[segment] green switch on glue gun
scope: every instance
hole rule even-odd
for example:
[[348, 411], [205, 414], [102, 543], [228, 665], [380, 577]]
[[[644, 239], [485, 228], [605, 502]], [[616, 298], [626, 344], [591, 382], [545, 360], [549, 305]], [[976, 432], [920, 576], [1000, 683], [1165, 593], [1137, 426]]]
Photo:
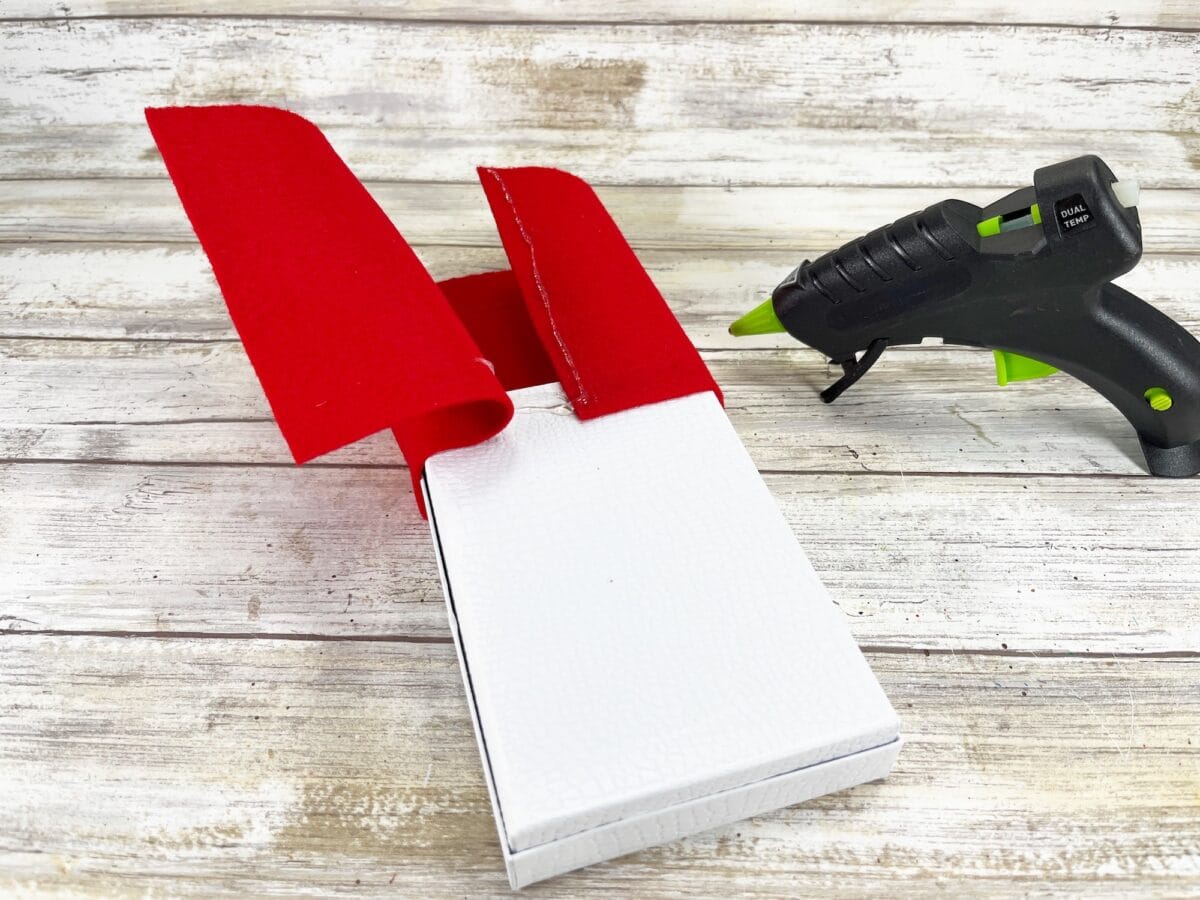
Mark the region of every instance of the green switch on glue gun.
[[1143, 252], [1135, 182], [1118, 181], [1102, 159], [1086, 156], [1036, 170], [1032, 187], [1021, 188], [983, 209], [951, 198], [876, 230], [792, 271], [767, 301], [730, 326], [734, 336], [786, 331], [843, 366], [844, 375], [820, 395], [829, 403], [865, 374], [888, 346], [919, 343], [925, 338], [994, 349], [1000, 384], [1045, 376], [1061, 370], [1078, 378], [1106, 397], [1135, 427], [1151, 474], [1184, 478], [1200, 472], [1200, 342], [1173, 320], [1131, 293], [1109, 282], [1133, 268]]

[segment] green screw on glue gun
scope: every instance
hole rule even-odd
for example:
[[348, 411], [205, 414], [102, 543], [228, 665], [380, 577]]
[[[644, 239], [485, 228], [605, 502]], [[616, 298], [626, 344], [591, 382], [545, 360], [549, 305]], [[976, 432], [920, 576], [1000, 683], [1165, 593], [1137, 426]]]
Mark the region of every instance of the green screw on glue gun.
[[1033, 183], [983, 208], [952, 198], [897, 220], [793, 270], [767, 301], [731, 325], [734, 336], [786, 331], [843, 366], [844, 375], [820, 395], [830, 403], [866, 373], [888, 346], [919, 343], [925, 338], [994, 349], [999, 383], [1042, 377], [1061, 370], [1085, 382], [1109, 400], [1136, 428], [1149, 471], [1156, 476], [1187, 477], [1200, 472], [1200, 342], [1180, 325], [1133, 294], [1109, 282], [1134, 267], [1142, 251], [1137, 182], [1119, 182], [1101, 159], [1085, 156], [1036, 170]]

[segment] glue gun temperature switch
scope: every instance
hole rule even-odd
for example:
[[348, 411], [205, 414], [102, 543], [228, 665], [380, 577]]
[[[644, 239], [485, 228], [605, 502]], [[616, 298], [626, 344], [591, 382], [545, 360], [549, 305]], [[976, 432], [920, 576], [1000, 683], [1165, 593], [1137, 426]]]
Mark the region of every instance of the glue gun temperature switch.
[[940, 338], [947, 343], [992, 348], [1000, 384], [1047, 376], [1061, 370], [1085, 382], [1109, 400], [1135, 427], [1151, 474], [1184, 477], [1200, 473], [1200, 344], [1188, 331], [1149, 304], [1110, 282], [1134, 267], [1142, 253], [1137, 182], [1117, 179], [1099, 157], [1085, 156], [1036, 170], [1033, 185], [1019, 189], [984, 208], [951, 198], [875, 230], [793, 270], [764, 303], [732, 325], [734, 335], [785, 331], [842, 365], [844, 376], [821, 395], [829, 403], [865, 374], [887, 347]]

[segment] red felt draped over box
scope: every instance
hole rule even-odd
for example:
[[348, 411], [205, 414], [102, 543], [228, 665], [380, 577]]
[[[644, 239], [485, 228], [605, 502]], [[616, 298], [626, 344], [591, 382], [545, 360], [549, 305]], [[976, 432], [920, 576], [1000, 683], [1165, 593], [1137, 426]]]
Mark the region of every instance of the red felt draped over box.
[[479, 170], [513, 271], [470, 276], [436, 284], [396, 228], [314, 125], [291, 113], [267, 107], [219, 106], [147, 109], [146, 118], [194, 229], [208, 257], [250, 359], [293, 456], [301, 463], [387, 427], [392, 429], [417, 482], [429, 455], [485, 440], [504, 428], [514, 412], [506, 391], [559, 379], [580, 418], [588, 418], [706, 390], [720, 392], [685, 334], [589, 185], [565, 172], [541, 168]]
[[569, 173], [547, 168], [480, 168], [479, 173], [509, 259], [536, 328], [578, 417], [587, 419], [708, 389], [721, 394], [699, 355], [590, 185]]

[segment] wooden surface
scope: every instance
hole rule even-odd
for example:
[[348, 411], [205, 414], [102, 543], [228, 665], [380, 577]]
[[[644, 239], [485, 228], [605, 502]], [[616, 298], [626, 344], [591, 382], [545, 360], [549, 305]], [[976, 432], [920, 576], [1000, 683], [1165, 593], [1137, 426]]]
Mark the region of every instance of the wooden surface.
[[292, 466], [140, 116], [143, 105], [226, 102], [284, 103], [318, 122], [439, 277], [504, 266], [473, 164], [558, 164], [593, 180], [726, 391], [730, 415], [901, 714], [908, 743], [890, 779], [589, 869], [534, 888], [536, 895], [1051, 893], [1200, 895], [1200, 484], [1147, 478], [1132, 430], [1100, 397], [1065, 377], [998, 389], [988, 354], [948, 346], [899, 349], [833, 407], [814, 396], [834, 375], [817, 353], [773, 337], [734, 343], [724, 327], [799, 259], [951, 193], [981, 202], [1028, 180], [1035, 166], [1089, 150], [1142, 180], [1146, 260], [1120, 282], [1200, 332], [1200, 9], [1192, 0], [789, 3], [578, 2], [168, 2], [0, 0], [0, 894], [174, 895], [327, 893], [462, 896], [505, 891], [501, 861], [426, 531], [395, 448], [381, 435], [299, 469]]

